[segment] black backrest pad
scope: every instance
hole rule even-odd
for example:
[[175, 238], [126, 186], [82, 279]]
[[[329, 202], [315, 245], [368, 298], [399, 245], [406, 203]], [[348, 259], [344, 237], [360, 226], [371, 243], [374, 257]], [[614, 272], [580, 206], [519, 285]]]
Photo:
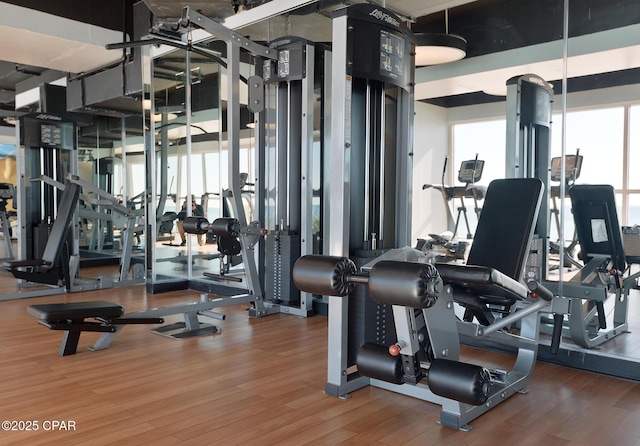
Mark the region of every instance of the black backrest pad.
[[502, 179], [492, 181], [489, 185], [476, 230], [472, 246], [466, 264], [493, 268], [517, 281], [521, 279], [537, 218], [543, 193], [543, 184], [539, 179]]
[[571, 198], [573, 215], [583, 260], [586, 264], [595, 255], [610, 257], [615, 268], [623, 272], [626, 268], [626, 264], [621, 231], [616, 208], [614, 188], [609, 185], [575, 185], [568, 190]]
[[71, 223], [78, 200], [81, 187], [73, 182], [66, 185], [58, 206], [58, 212], [51, 228], [50, 235], [42, 255], [42, 260], [55, 264], [57, 260], [67, 236], [67, 231]]

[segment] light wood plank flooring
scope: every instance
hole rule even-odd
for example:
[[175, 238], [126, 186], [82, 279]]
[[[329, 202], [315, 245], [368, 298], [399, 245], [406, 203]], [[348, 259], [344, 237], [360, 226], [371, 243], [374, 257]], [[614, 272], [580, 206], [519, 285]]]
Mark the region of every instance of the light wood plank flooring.
[[[439, 406], [369, 386], [355, 392], [346, 401], [324, 395], [327, 348], [327, 318], [320, 316], [304, 319], [283, 314], [256, 319], [248, 319], [246, 304], [221, 309], [227, 320], [217, 322], [222, 334], [179, 341], [152, 334], [147, 326], [126, 326], [107, 351], [87, 351], [99, 334], [82, 333], [78, 354], [66, 357], [57, 356], [62, 333], [48, 330], [27, 314], [26, 308], [31, 304], [105, 299], [124, 305], [128, 312], [198, 300], [199, 294], [187, 291], [147, 296], [143, 286], [132, 287], [0, 302], [0, 420], [38, 421], [40, 430], [26, 432], [0, 431], [0, 445], [39, 445], [43, 444], [90, 445], [116, 444], [121, 445], [442, 445], [640, 445], [640, 382], [628, 381], [539, 362], [528, 394], [518, 394], [472, 423], [473, 430], [466, 433], [439, 426]], [[464, 347], [464, 356], [487, 365], [509, 363], [511, 358], [502, 354]], [[75, 431], [44, 431], [46, 421], [73, 421]]]

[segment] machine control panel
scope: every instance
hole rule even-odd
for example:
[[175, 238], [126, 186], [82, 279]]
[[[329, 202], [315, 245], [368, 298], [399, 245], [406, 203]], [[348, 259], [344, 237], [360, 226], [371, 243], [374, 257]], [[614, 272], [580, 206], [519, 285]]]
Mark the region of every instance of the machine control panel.
[[392, 84], [402, 88], [408, 91], [412, 90], [414, 72], [414, 38], [412, 33], [406, 25], [393, 13], [377, 6], [362, 3], [334, 11], [334, 18], [343, 15], [347, 15], [347, 62], [346, 71], [348, 75], [359, 78], [375, 80]]
[[72, 150], [76, 148], [75, 124], [71, 122], [54, 115], [43, 113], [38, 114], [27, 115], [20, 118], [20, 134], [21, 144], [27, 147]]

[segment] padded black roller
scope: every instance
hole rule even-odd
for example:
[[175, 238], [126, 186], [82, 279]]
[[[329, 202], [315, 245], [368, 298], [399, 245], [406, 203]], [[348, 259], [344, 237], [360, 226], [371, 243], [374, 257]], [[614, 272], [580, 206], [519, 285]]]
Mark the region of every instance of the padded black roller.
[[491, 391], [490, 375], [489, 371], [483, 367], [471, 364], [439, 358], [432, 361], [428, 374], [428, 385], [430, 389], [434, 394], [450, 399], [473, 405], [483, 405], [487, 400]]
[[389, 354], [388, 347], [373, 343], [366, 343], [357, 351], [356, 363], [360, 374], [364, 376], [396, 384], [403, 384], [403, 379], [402, 361], [401, 356], [393, 356]]
[[293, 269], [293, 280], [296, 287], [302, 291], [314, 294], [338, 296], [347, 296], [352, 290], [354, 285], [349, 283], [348, 276], [356, 273], [356, 265], [349, 259], [344, 257], [332, 256], [309, 255], [299, 258], [296, 262]]
[[224, 255], [231, 256], [240, 254], [242, 247], [239, 240], [235, 237], [227, 236], [218, 236], [217, 242], [219, 251]]
[[209, 223], [207, 219], [202, 217], [195, 217], [187, 217], [183, 222], [183, 228], [186, 233], [195, 234], [204, 234], [208, 232]]
[[212, 233], [218, 236], [226, 236], [237, 237], [239, 234], [240, 226], [238, 220], [234, 218], [222, 217], [224, 218], [218, 218], [213, 221], [210, 226], [210, 229]]
[[373, 266], [370, 272], [368, 282], [370, 295], [376, 302], [384, 304], [405, 306], [415, 308], [428, 308], [434, 305], [438, 294], [443, 288], [443, 283], [435, 266], [431, 264], [410, 262], [390, 261], [380, 261]]

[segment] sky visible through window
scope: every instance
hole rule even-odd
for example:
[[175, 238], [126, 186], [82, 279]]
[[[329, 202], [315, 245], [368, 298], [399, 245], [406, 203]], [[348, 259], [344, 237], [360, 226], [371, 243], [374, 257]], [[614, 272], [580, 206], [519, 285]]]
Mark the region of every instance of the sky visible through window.
[[[567, 113], [566, 142], [566, 155], [575, 154], [578, 149], [583, 158], [582, 169], [576, 183], [583, 184], [610, 184], [618, 191], [625, 193], [628, 203], [627, 212], [622, 213], [622, 194], [617, 194], [617, 204], [620, 221], [624, 225], [640, 224], [640, 176], [633, 175], [635, 165], [640, 165], [640, 106], [629, 107], [629, 127], [628, 162], [630, 173], [627, 186], [624, 182], [625, 107], [621, 106], [603, 109], [576, 111]], [[448, 174], [456, 186], [459, 167], [462, 161], [478, 158], [485, 161], [483, 174], [479, 184], [488, 185], [491, 180], [505, 177], [506, 121], [501, 119], [488, 121], [454, 124], [453, 129], [453, 160], [449, 159]], [[554, 114], [551, 133], [551, 151], [552, 157], [560, 156], [562, 144], [562, 115]], [[570, 213], [565, 213], [565, 238], [573, 233], [573, 223]], [[552, 221], [552, 240], [557, 238], [557, 229]], [[565, 199], [565, 211], [570, 210], [570, 202]], [[471, 221], [474, 217], [473, 212], [468, 212]], [[470, 211], [472, 203], [468, 202], [467, 206]], [[476, 223], [472, 220], [472, 229]], [[454, 208], [460, 205], [457, 201]]]

